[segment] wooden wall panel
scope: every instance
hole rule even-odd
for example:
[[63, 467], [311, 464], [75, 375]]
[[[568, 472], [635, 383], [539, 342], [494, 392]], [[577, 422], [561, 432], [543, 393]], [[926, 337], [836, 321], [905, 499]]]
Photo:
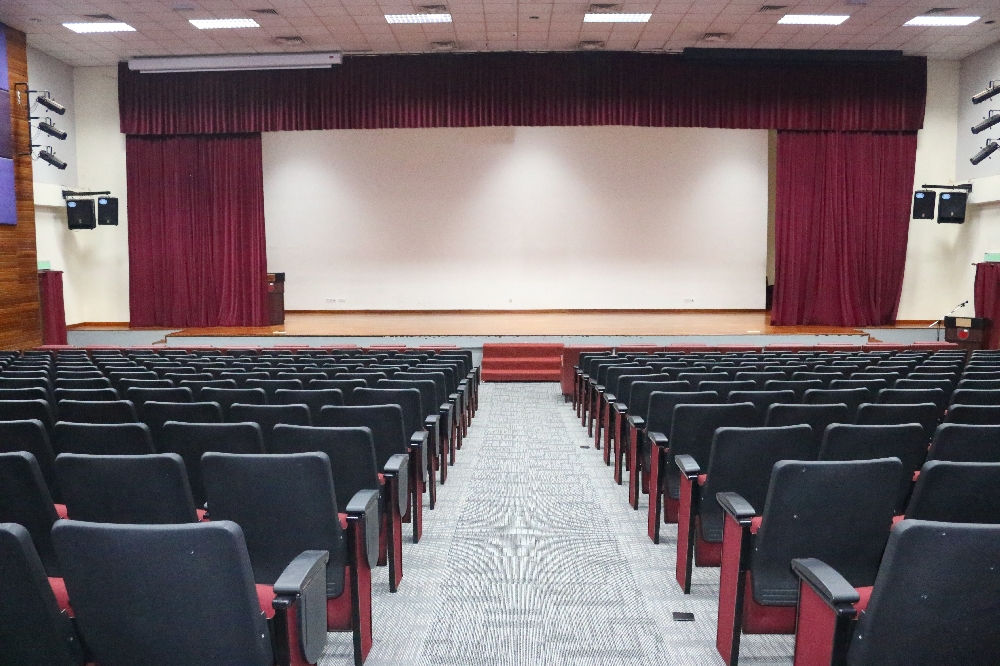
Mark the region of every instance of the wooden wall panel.
[[[21, 349], [41, 344], [41, 333], [33, 194], [32, 161], [30, 155], [15, 157], [15, 184], [18, 224], [14, 226], [0, 226], [0, 349]], [[30, 152], [30, 128], [26, 116], [26, 106], [29, 102], [22, 91], [20, 101], [14, 84], [27, 82], [27, 63], [26, 40], [24, 33], [2, 25], [6, 33], [12, 120], [14, 144], [18, 153]]]

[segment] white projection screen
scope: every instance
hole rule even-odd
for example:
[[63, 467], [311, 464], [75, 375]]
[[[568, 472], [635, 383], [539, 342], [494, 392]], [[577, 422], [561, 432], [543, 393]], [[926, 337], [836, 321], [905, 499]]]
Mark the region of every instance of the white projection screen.
[[760, 309], [764, 307], [767, 240], [768, 180], [768, 132], [764, 130], [615, 127], [522, 127], [312, 131], [267, 133], [262, 136], [268, 270], [286, 273], [285, 305], [288, 310]]

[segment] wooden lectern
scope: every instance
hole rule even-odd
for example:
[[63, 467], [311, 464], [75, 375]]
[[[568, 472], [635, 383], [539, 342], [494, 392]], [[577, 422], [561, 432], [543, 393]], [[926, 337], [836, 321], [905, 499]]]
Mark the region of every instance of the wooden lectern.
[[982, 349], [986, 335], [986, 330], [990, 322], [989, 319], [946, 316], [944, 320], [945, 326], [945, 341], [957, 344], [968, 351]]
[[285, 273], [267, 273], [268, 291], [268, 312], [269, 322], [272, 326], [284, 324], [285, 315], [284, 310], [284, 289]]

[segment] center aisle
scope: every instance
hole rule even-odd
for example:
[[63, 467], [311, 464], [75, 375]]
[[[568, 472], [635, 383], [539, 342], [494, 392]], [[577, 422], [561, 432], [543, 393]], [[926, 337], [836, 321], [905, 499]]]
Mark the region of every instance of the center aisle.
[[[645, 535], [645, 505], [636, 513], [627, 504], [627, 487], [614, 485], [610, 471], [555, 383], [482, 384], [480, 408], [433, 512], [425, 510], [425, 534], [418, 545], [404, 538], [404, 578], [397, 594], [389, 594], [387, 570], [382, 566], [373, 577], [374, 646], [365, 664], [373, 666], [441, 664], [458, 666], [690, 664], [723, 664], [714, 646], [718, 582], [718, 569], [696, 569], [692, 595], [684, 596], [673, 578], [676, 526], [664, 526], [661, 545], [655, 547]], [[741, 651], [742, 664], [790, 664], [791, 637], [746, 636]], [[350, 636], [331, 633], [322, 664], [351, 664]], [[674, 611], [694, 612], [696, 622], [673, 622]]]

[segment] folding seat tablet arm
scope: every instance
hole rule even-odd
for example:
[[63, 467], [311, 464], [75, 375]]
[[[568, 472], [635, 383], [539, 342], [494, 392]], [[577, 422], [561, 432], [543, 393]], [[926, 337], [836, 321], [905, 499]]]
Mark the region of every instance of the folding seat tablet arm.
[[241, 527], [228, 521], [182, 525], [112, 525], [63, 520], [52, 532], [61, 559], [66, 562], [66, 583], [81, 634], [97, 663], [113, 663], [125, 666], [183, 664], [194, 666], [266, 666], [279, 665], [300, 666], [318, 661], [326, 640], [324, 617], [324, 567], [328, 556], [325, 551], [300, 552], [269, 587], [270, 608], [262, 607], [260, 586], [256, 588]]

